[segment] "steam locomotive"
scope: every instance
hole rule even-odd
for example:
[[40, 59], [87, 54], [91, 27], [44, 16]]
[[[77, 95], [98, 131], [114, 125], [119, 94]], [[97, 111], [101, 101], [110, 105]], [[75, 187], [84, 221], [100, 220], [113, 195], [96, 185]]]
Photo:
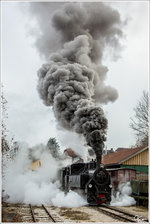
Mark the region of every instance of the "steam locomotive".
[[80, 192], [86, 196], [87, 200], [87, 202], [91, 205], [99, 205], [104, 203], [109, 204], [111, 200], [111, 191], [112, 187], [109, 174], [105, 168], [101, 166], [97, 166], [95, 161], [90, 161], [92, 162], [84, 163], [75, 163], [66, 167], [61, 170], [61, 176], [62, 188], [66, 193], [70, 190], [74, 190], [76, 191], [80, 190]]

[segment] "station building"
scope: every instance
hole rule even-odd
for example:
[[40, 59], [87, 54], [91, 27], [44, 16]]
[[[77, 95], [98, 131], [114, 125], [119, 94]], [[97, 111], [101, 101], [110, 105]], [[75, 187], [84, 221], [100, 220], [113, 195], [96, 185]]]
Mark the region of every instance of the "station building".
[[107, 168], [126, 168], [135, 169], [136, 171], [136, 179], [139, 180], [148, 180], [148, 176], [149, 154], [149, 150], [148, 146], [146, 147], [128, 148], [119, 148], [114, 152], [104, 155], [103, 154], [102, 162], [105, 166]]

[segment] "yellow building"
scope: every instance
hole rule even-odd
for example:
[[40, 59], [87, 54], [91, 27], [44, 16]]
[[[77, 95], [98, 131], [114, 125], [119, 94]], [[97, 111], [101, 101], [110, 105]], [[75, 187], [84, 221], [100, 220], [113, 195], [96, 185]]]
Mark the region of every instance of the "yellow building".
[[30, 169], [33, 171], [37, 170], [40, 166], [41, 168], [41, 164], [40, 160], [35, 160], [37, 161], [33, 161], [30, 166]]

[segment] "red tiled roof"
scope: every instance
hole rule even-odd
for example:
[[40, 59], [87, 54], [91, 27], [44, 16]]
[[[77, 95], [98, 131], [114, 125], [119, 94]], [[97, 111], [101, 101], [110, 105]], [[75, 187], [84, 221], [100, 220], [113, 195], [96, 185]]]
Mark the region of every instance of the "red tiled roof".
[[70, 148], [68, 148], [63, 151], [68, 153], [67, 154], [71, 157], [78, 157], [78, 155]]
[[115, 152], [105, 155], [103, 155], [102, 162], [104, 165], [113, 164], [118, 164], [122, 162], [124, 160], [126, 160], [131, 156], [137, 153], [143, 148], [144, 149], [143, 147], [140, 147], [136, 148], [117, 148], [119, 149]]

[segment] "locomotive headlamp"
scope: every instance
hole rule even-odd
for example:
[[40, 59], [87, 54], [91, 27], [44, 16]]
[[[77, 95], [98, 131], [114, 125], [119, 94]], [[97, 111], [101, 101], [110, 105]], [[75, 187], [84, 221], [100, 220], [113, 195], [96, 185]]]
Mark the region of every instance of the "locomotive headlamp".
[[112, 185], [110, 183], [109, 187], [112, 188]]
[[92, 184], [89, 184], [88, 187], [91, 188], [92, 188]]

